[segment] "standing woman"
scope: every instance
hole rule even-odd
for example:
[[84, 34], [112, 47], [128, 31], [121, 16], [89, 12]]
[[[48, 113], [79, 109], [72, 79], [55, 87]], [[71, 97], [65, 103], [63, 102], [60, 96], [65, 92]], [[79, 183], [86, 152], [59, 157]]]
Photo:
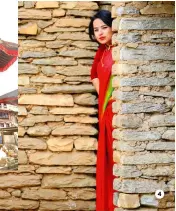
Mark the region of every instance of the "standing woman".
[[99, 47], [96, 53], [92, 67], [91, 72], [91, 80], [98, 94], [99, 127], [98, 148], [97, 155], [96, 178], [96, 211], [114, 211], [115, 206], [113, 204], [113, 178], [114, 180], [113, 171], [113, 152], [112, 145], [113, 141], [112, 136], [112, 119], [113, 115], [112, 110], [112, 90], [113, 92], [112, 83], [112, 78], [111, 71], [113, 63], [112, 56], [112, 22], [111, 13], [106, 10], [99, 10], [91, 19], [89, 26], [89, 35], [91, 40], [99, 43]]

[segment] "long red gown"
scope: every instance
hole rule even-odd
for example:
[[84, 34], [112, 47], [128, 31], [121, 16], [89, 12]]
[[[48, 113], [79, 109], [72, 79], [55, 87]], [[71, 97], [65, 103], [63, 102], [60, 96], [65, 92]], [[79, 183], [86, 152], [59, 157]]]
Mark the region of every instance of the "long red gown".
[[[113, 62], [112, 57], [111, 49], [108, 50], [105, 45], [100, 45], [95, 56], [91, 71], [91, 79], [98, 78], [99, 80], [99, 95], [98, 100], [99, 122], [99, 126], [98, 149], [97, 154], [96, 177], [96, 211], [114, 211], [115, 206], [113, 204], [113, 178], [114, 180], [113, 171], [113, 150], [112, 145], [113, 141], [112, 134], [113, 129], [112, 126], [112, 119], [113, 115], [112, 110], [112, 104], [113, 100], [111, 99], [112, 89], [112, 84], [110, 84], [110, 79], [112, 78], [111, 71]], [[109, 92], [109, 97], [108, 95]]]

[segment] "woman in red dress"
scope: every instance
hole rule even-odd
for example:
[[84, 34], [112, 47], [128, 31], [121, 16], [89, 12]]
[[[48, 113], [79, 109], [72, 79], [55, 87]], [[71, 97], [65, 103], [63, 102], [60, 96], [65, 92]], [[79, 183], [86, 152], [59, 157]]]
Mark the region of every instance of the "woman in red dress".
[[96, 211], [114, 211], [115, 206], [113, 204], [113, 178], [114, 180], [113, 171], [113, 153], [112, 142], [113, 144], [112, 133], [113, 130], [112, 125], [112, 119], [113, 115], [112, 110], [112, 94], [113, 90], [112, 85], [112, 78], [111, 71], [113, 63], [112, 56], [112, 46], [111, 42], [112, 38], [112, 22], [111, 13], [106, 10], [101, 10], [92, 17], [89, 26], [89, 35], [92, 41], [95, 41], [99, 43], [99, 47], [96, 53], [92, 67], [91, 72], [91, 80], [98, 94], [99, 127], [98, 148], [97, 155], [96, 178]]

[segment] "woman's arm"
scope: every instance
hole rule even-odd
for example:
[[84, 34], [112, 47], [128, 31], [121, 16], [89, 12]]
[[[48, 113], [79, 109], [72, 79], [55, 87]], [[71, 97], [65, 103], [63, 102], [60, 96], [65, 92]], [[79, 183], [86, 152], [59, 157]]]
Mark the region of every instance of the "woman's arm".
[[92, 78], [92, 82], [98, 94], [99, 94], [99, 79], [98, 78], [94, 78], [93, 80]]

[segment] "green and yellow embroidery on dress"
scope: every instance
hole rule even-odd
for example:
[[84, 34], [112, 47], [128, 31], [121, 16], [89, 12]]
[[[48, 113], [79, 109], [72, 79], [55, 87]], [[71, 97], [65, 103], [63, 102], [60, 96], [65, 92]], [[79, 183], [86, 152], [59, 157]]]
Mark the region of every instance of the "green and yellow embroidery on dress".
[[107, 106], [107, 105], [109, 101], [112, 96], [112, 93], [114, 89], [112, 86], [112, 83], [113, 75], [111, 75], [107, 88], [105, 96], [104, 103], [102, 109], [101, 117], [103, 117], [103, 115]]

